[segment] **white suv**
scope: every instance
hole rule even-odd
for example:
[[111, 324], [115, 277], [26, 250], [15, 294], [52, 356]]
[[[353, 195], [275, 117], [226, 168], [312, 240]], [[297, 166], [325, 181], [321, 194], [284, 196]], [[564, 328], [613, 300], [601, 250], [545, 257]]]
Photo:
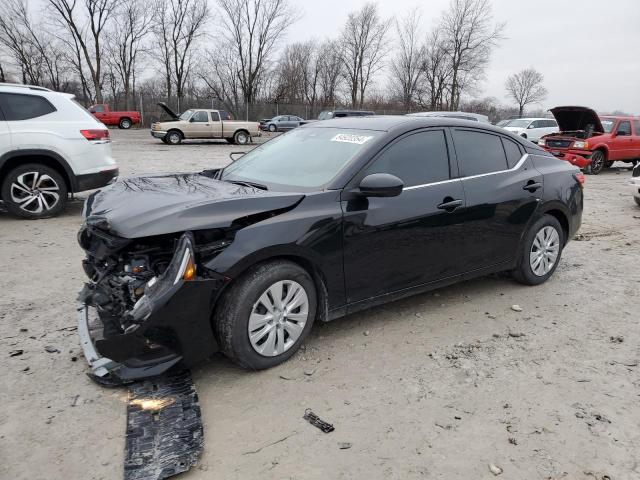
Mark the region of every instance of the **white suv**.
[[505, 126], [503, 128], [532, 141], [533, 142], [537, 143], [540, 138], [545, 135], [559, 132], [558, 125], [554, 119], [540, 118], [522, 118], [512, 120]]
[[111, 156], [109, 133], [107, 127], [98, 121], [73, 99], [73, 95], [55, 92], [39, 87], [0, 83], [0, 197], [10, 213], [28, 219], [36, 219], [54, 216], [62, 211], [67, 200], [68, 194], [102, 187], [113, 181], [118, 176], [118, 166]]

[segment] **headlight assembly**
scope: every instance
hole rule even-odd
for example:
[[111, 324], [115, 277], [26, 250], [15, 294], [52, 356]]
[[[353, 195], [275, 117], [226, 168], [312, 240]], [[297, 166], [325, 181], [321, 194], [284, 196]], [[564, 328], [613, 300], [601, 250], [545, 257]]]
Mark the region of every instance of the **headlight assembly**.
[[580, 149], [588, 149], [589, 147], [589, 145], [587, 141], [575, 141], [573, 144], [573, 148]]

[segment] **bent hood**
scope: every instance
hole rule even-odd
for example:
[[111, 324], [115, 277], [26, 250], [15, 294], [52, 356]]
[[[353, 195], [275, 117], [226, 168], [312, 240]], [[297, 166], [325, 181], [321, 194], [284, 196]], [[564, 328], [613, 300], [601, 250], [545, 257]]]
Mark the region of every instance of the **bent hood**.
[[586, 131], [588, 125], [593, 125], [593, 131], [596, 132], [604, 133], [604, 129], [596, 112], [592, 109], [586, 107], [574, 106], [564, 106], [562, 107], [556, 107], [550, 110], [558, 124], [560, 132], [575, 131]]
[[85, 206], [85, 222], [91, 224], [100, 224], [116, 235], [130, 239], [193, 230], [230, 227], [234, 221], [253, 215], [291, 208], [301, 201], [304, 195], [296, 193], [272, 192], [216, 180], [204, 173], [194, 174], [163, 174], [123, 179], [91, 195], [87, 200]]

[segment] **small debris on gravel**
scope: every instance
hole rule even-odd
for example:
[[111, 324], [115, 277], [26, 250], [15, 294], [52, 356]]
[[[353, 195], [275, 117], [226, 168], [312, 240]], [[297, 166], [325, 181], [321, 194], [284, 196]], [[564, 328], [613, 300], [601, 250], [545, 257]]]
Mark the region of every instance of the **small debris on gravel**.
[[492, 473], [497, 476], [503, 473], [503, 469], [500, 467], [494, 464], [489, 464], [488, 467], [491, 473]]
[[287, 376], [283, 375], [279, 375], [279, 378], [285, 380], [291, 380], [294, 378]]
[[23, 332], [28, 332], [28, 329], [26, 328], [20, 328], [20, 330], [18, 331], [25, 333]]
[[307, 421], [312, 425], [319, 429], [325, 433], [329, 433], [335, 430], [333, 425], [323, 420], [319, 417], [310, 409], [306, 409], [304, 414], [303, 419]]
[[516, 338], [522, 337], [526, 335], [525, 334], [521, 332], [513, 332], [509, 331], [508, 335], [511, 337]]
[[511, 306], [511, 309], [516, 312], [522, 312], [523, 310], [521, 306], [516, 304], [515, 304]]
[[611, 343], [622, 343], [624, 342], [624, 338], [622, 335], [619, 335], [615, 336], [610, 336], [609, 339]]
[[349, 449], [352, 447], [352, 443], [348, 442], [338, 442], [338, 448], [342, 450]]
[[13, 350], [9, 352], [9, 356], [12, 357], [19, 356], [23, 354], [24, 352], [24, 350], [20, 349], [16, 349], [18, 350]]
[[308, 376], [312, 376], [316, 371], [316, 369], [310, 369], [308, 370], [304, 370], [304, 374]]
[[508, 440], [509, 443], [513, 445], [518, 445], [517, 439], [514, 437], [509, 437]]
[[45, 351], [49, 353], [60, 353], [60, 350], [55, 347], [47, 345], [47, 346], [44, 347]]
[[606, 423], [611, 423], [611, 422], [608, 418], [603, 415], [598, 413], [594, 413], [593, 416], [596, 420]]
[[369, 336], [370, 332], [367, 330], [363, 332], [364, 336]]

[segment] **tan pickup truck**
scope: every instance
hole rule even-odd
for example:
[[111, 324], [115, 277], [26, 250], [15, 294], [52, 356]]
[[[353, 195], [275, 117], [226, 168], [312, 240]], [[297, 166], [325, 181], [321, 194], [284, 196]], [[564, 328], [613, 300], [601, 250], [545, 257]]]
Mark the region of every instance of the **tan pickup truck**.
[[180, 144], [183, 140], [196, 139], [224, 139], [233, 144], [244, 145], [249, 144], [254, 136], [262, 136], [257, 122], [234, 121], [226, 111], [209, 109], [188, 109], [180, 115], [176, 114], [163, 103], [158, 104], [169, 116], [171, 120], [154, 122], [151, 127], [151, 135], [162, 140], [166, 144], [175, 145]]

